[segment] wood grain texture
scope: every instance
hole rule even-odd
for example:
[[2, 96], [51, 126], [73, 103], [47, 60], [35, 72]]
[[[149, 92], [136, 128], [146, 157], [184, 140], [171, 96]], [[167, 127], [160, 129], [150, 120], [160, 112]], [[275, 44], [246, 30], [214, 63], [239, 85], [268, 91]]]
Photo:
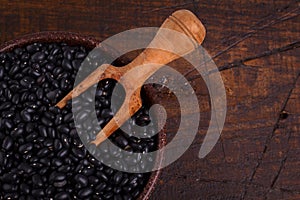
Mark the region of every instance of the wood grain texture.
[[[191, 0], [180, 0], [152, 1], [140, 0], [135, 2], [122, 0], [98, 1], [40, 1], [36, 3], [24, 1], [10, 1], [2, 0], [0, 6], [0, 43], [28, 33], [50, 30], [70, 31], [95, 36], [102, 40], [112, 35], [131, 28], [147, 26], [159, 26], [167, 16], [177, 9], [190, 9], [201, 19], [208, 31], [203, 46], [214, 58], [215, 63], [222, 69], [221, 73], [227, 93], [228, 112], [223, 132], [221, 138], [213, 150], [204, 160], [197, 157], [201, 144], [207, 130], [210, 117], [209, 95], [202, 79], [194, 71], [187, 75], [194, 87], [200, 103], [201, 117], [199, 132], [189, 150], [177, 161], [163, 170], [158, 185], [151, 197], [153, 199], [300, 199], [300, 173], [299, 169], [300, 161], [300, 104], [299, 100], [300, 86], [299, 76], [300, 72], [300, 4], [299, 0], [258, 1], [260, 0], [227, 1], [213, 0], [209, 1]], [[168, 107], [169, 120], [166, 126], [170, 139], [176, 132], [178, 120], [178, 103], [171, 97], [167, 100], [165, 90], [159, 90], [155, 100]], [[183, 60], [171, 64], [185, 72], [189, 68]]]

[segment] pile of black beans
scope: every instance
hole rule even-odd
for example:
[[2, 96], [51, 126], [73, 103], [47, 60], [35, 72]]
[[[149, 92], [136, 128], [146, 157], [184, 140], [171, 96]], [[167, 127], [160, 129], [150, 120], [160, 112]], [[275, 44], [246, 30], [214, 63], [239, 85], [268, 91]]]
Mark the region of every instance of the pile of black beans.
[[[62, 110], [54, 106], [57, 102], [72, 89], [78, 69], [90, 50], [81, 46], [70, 46], [64, 43], [35, 43], [16, 49], [9, 52], [0, 53], [0, 199], [112, 199], [136, 199], [143, 190], [150, 177], [150, 173], [126, 173], [107, 166], [93, 157], [85, 147], [79, 137], [75, 127], [71, 100]], [[111, 92], [116, 84], [113, 80], [103, 80], [97, 85], [95, 107], [99, 125], [103, 127], [113, 116], [114, 112], [110, 105]], [[133, 152], [148, 152], [157, 149], [157, 137], [139, 138], [118, 130], [109, 139], [121, 148]], [[143, 106], [133, 118], [132, 122], [142, 126], [150, 123], [147, 107]], [[112, 157], [116, 154], [108, 149], [104, 154], [106, 158]], [[79, 106], [82, 111], [79, 117], [84, 118], [88, 114], [84, 108]], [[145, 130], [145, 133], [153, 131], [150, 127], [151, 130]]]

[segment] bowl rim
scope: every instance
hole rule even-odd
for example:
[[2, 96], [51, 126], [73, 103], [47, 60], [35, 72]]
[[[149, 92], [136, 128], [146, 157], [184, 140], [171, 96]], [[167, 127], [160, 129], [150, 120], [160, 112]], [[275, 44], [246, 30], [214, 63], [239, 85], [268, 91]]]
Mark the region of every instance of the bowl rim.
[[[0, 53], [12, 51], [13, 49], [34, 43], [52, 43], [52, 42], [56, 43], [63, 42], [69, 45], [80, 45], [92, 49], [98, 46], [101, 41], [95, 37], [83, 35], [79, 33], [70, 32], [64, 31], [45, 31], [39, 32], [26, 34], [15, 38], [15, 39], [7, 41], [1, 44], [0, 45]], [[137, 199], [142, 200], [147, 200], [149, 199], [157, 184], [159, 177], [161, 173], [162, 169], [158, 169], [158, 170], [151, 172], [150, 178]], [[158, 148], [160, 149], [166, 145], [166, 132], [163, 128], [158, 134]], [[100, 46], [111, 55], [116, 54], [117, 50], [112, 47], [104, 46]], [[162, 165], [164, 154], [161, 150], [161, 156], [156, 157], [156, 163], [159, 167]], [[156, 91], [151, 85], [147, 85], [145, 88], [147, 95]], [[148, 97], [150, 103], [153, 103], [153, 99], [149, 96]]]

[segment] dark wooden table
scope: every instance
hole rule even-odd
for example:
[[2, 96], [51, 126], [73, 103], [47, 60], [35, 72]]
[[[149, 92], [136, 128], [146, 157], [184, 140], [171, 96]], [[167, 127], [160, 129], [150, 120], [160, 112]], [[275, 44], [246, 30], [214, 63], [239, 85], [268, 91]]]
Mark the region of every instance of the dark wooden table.
[[[170, 166], [164, 169], [151, 199], [300, 199], [300, 86], [300, 4], [299, 0], [255, 1], [222, 1], [218, 0], [204, 1], [197, 0], [135, 1], [116, 0], [104, 1], [40, 1], [36, 4], [29, 1], [10, 1], [2, 0], [0, 6], [0, 43], [4, 42], [25, 34], [42, 31], [55, 30], [77, 32], [87, 35], [92, 35], [102, 40], [127, 29], [148, 26], [159, 26], [167, 16], [177, 9], [188, 9], [194, 12], [203, 22], [207, 29], [207, 36], [202, 46], [212, 55], [216, 55], [214, 60], [218, 67], [222, 69], [221, 73], [227, 93], [228, 112], [223, 132], [220, 140], [211, 153], [202, 160], [197, 157], [199, 149], [207, 129], [210, 116], [209, 96], [206, 88], [200, 78], [193, 81], [199, 99], [201, 110], [201, 118], [199, 132], [192, 145], [182, 157]], [[176, 117], [169, 120], [168, 135], [172, 135], [176, 131], [172, 125], [176, 121]], [[161, 95], [161, 101], [168, 101]]]

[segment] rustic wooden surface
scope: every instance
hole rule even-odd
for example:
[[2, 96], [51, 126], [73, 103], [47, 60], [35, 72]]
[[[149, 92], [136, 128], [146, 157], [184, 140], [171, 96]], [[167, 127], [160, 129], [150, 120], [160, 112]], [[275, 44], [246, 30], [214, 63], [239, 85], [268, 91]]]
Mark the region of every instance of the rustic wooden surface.
[[[167, 16], [177, 9], [190, 9], [202, 20], [207, 29], [207, 36], [202, 46], [213, 56], [218, 67], [223, 70], [221, 74], [226, 88], [228, 108], [227, 118], [221, 138], [213, 150], [204, 160], [197, 157], [199, 149], [207, 129], [210, 115], [209, 98], [207, 91], [201, 79], [198, 78], [190, 82], [195, 86], [201, 109], [201, 117], [199, 133], [190, 149], [177, 161], [163, 170], [157, 187], [150, 199], [300, 199], [300, 134], [300, 81], [299, 77], [300, 71], [300, 1], [296, 0], [258, 1], [260, 0], [227, 1], [213, 0], [209, 1], [191, 0], [180, 0], [152, 1], [140, 0], [135, 2], [122, 0], [98, 1], [41, 1], [34, 3], [27, 1], [10, 1], [2, 0], [0, 6], [0, 43], [28, 33], [50, 30], [72, 31], [95, 36], [101, 40], [127, 29], [146, 26], [159, 26]], [[173, 124], [178, 119], [174, 110], [173, 117], [168, 121], [167, 130], [170, 138], [176, 130]], [[157, 100], [166, 103], [163, 92], [157, 96]], [[172, 111], [178, 105], [167, 102]], [[196, 75], [192, 73], [190, 77]]]

